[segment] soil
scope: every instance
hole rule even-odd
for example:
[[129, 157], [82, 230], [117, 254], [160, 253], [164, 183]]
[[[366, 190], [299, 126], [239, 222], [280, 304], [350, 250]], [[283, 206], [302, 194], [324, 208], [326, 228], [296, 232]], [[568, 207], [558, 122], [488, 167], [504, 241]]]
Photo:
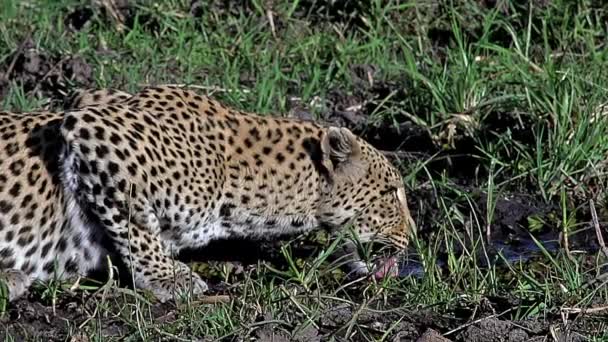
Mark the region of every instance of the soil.
[[5, 97], [12, 84], [21, 84], [28, 96], [36, 96], [42, 98], [50, 98], [54, 99], [61, 98], [67, 94], [68, 88], [93, 86], [93, 68], [81, 56], [71, 55], [59, 56], [37, 48], [34, 42], [29, 37], [24, 39], [20, 46], [13, 53], [0, 68], [0, 98]]
[[[412, 79], [386, 80], [378, 66], [368, 64], [349, 66], [355, 88], [348, 91], [342, 88], [331, 89], [323, 104], [325, 108], [319, 121], [348, 127], [388, 154], [390, 158], [406, 162], [438, 156], [427, 165], [432, 175], [446, 174], [453, 182], [453, 188], [470, 195], [478, 218], [487, 218], [486, 195], [476, 182], [485, 172], [475, 154], [476, 139], [489, 143], [497, 134], [509, 129], [513, 138], [523, 144], [530, 143], [532, 124], [508, 108], [499, 110], [471, 133], [466, 126], [456, 124], [456, 135], [446, 149], [445, 126], [432, 132], [419, 126], [404, 115], [397, 116], [399, 124], [375, 119], [372, 114], [393, 103], [406, 100], [423, 116], [431, 105], [431, 97], [426, 90], [414, 87]], [[542, 341], [553, 333], [569, 341], [578, 341], [587, 331], [599, 331], [601, 322], [590, 318], [572, 322], [566, 327], [558, 315], [541, 320], [513, 320], [508, 311], [524, 303], [506, 296], [499, 298], [487, 298], [479, 308], [460, 307], [447, 317], [430, 310], [403, 310], [384, 312], [358, 309], [350, 306], [337, 306], [321, 315], [317, 327], [303, 328], [293, 340], [284, 326], [265, 324], [251, 331], [250, 335], [260, 341], [323, 341], [332, 336], [338, 341], [350, 341], [340, 329], [355, 316], [360, 328], [380, 333], [391, 327], [391, 341]], [[22, 44], [0, 67], [0, 98], [6, 95], [12, 85], [22, 84], [28, 96], [49, 97], [59, 101], [71, 88], [92, 86], [94, 70], [81, 56], [61, 56], [37, 48], [29, 38], [25, 38]], [[19, 340], [63, 341], [71, 330], [87, 320], [92, 309], [82, 294], [64, 295], [53, 305], [33, 295], [11, 303], [8, 311], [0, 321], [0, 337], [7, 333]], [[495, 249], [489, 253], [511, 252], [514, 257], [531, 257], [532, 244], [529, 235], [528, 219], [534, 216], [548, 223], [559, 206], [542, 201], [539, 194], [523, 192], [519, 189], [507, 189], [499, 197], [494, 208], [491, 236]], [[184, 259], [228, 261], [235, 265], [250, 266], [261, 259], [280, 266], [285, 261], [279, 253], [278, 242], [218, 241], [201, 251], [184, 253]], [[306, 17], [315, 22], [340, 23], [354, 27], [364, 24], [357, 18], [368, 10], [356, 1], [334, 2], [330, 5], [318, 5], [319, 1], [300, 1], [295, 16]], [[437, 195], [459, 201], [457, 192], [420, 187], [410, 191], [411, 209], [420, 225], [419, 234], [422, 239], [433, 239], [437, 207]], [[223, 1], [191, 1], [191, 14], [196, 17], [209, 10], [215, 11], [221, 16], [241, 12], [257, 15], [248, 2]], [[66, 14], [65, 23], [71, 30], [80, 30], [97, 16], [110, 20], [110, 9], [82, 7]], [[134, 24], [136, 8], [125, 2], [116, 2], [115, 13], [127, 30]], [[100, 322], [106, 336], [120, 336], [132, 328], [111, 317], [103, 317]], [[437, 54], [451, 44], [441, 26], [431, 26], [428, 33]], [[169, 322], [177, 317], [176, 308], [168, 304], [156, 304], [152, 311], [158, 321]], [[570, 241], [574, 247], [597, 248], [592, 230], [584, 230]], [[553, 247], [560, 237], [547, 223], [534, 234]], [[297, 102], [291, 103], [290, 114], [303, 119], [313, 120], [309, 105]], [[304, 243], [293, 249], [295, 258], [306, 258], [318, 251], [314, 244]], [[416, 256], [403, 265], [401, 275], [421, 276]], [[144, 16], [137, 18], [148, 30], [155, 30], [158, 25], [153, 18]], [[399, 306], [399, 298], [390, 298], [389, 305], [381, 305], [378, 309], [386, 310]], [[220, 294], [223, 290], [219, 278], [211, 278], [212, 288]], [[438, 263], [446, 263], [446, 256], [439, 253]], [[486, 1], [486, 6], [491, 7], [500, 2]], [[476, 35], [474, 26], [467, 34]], [[279, 17], [275, 27], [282, 29]], [[468, 202], [462, 201], [462, 205], [467, 211]], [[273, 317], [263, 317], [265, 321], [271, 321]]]
[[[348, 305], [337, 305], [321, 314], [320, 320], [316, 322], [317, 327], [309, 326], [297, 332], [294, 337], [290, 337], [294, 327], [287, 327], [273, 322], [273, 317], [268, 315], [259, 318], [261, 324], [248, 333], [228, 340], [241, 340], [250, 336], [259, 341], [325, 341], [332, 335], [338, 341], [359, 341], [355, 338], [347, 338], [343, 327], [349, 324], [354, 317], [358, 328], [379, 334], [392, 328], [390, 341], [527, 341], [543, 341], [550, 333], [550, 328], [566, 341], [584, 341], [582, 335], [589, 331], [600, 331], [603, 323], [600, 317], [596, 320], [576, 321], [566, 328], [556, 316], [554, 323], [532, 320], [510, 320], [496, 313], [490, 302], [484, 310], [479, 310], [482, 314], [477, 317], [453, 317], [443, 316], [428, 310], [401, 310], [386, 312], [361, 309]], [[37, 340], [42, 341], [65, 341], [69, 331], [77, 331], [77, 327], [88, 319], [94, 308], [83, 298], [76, 295], [64, 295], [54, 306], [41, 303], [39, 299], [27, 298], [16, 301], [0, 321], [0, 338], [4, 339], [7, 332], [17, 341]], [[131, 329], [115, 317], [101, 317], [98, 322], [103, 328], [102, 334], [107, 338], [125, 336]], [[166, 324], [176, 320], [180, 314], [179, 310], [170, 304], [155, 304], [150, 308], [155, 323]], [[204, 341], [202, 335], [199, 340]]]

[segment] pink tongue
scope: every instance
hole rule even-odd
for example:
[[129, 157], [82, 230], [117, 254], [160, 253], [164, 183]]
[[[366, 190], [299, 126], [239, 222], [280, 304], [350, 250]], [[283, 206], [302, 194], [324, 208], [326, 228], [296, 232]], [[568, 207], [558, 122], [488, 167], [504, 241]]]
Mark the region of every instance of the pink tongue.
[[374, 273], [375, 279], [382, 279], [386, 277], [394, 277], [398, 276], [399, 272], [397, 261], [397, 257], [391, 257], [387, 258], [383, 258], [376, 263], [376, 267]]

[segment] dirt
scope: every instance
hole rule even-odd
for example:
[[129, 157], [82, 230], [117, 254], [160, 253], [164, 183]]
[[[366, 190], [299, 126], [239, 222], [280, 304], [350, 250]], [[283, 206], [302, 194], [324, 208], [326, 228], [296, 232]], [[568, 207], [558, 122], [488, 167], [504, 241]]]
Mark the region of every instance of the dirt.
[[80, 7], [75, 9], [67, 15], [64, 20], [64, 24], [71, 29], [75, 31], [79, 31], [89, 23], [90, 23], [94, 16], [95, 12], [92, 8], [88, 7]]
[[[510, 320], [497, 315], [491, 303], [487, 309], [478, 309], [483, 315], [456, 317], [443, 316], [431, 310], [412, 310], [396, 309], [392, 311], [378, 311], [372, 302], [369, 309], [351, 305], [338, 304], [320, 314], [314, 325], [299, 327], [296, 332], [296, 327], [273, 319], [272, 315], [262, 315], [257, 319], [253, 329], [235, 336], [233, 340], [252, 337], [259, 341], [323, 341], [333, 336], [337, 341], [360, 341], [356, 334], [347, 336], [348, 326], [356, 322], [356, 328], [378, 336], [390, 329], [389, 341], [464, 341], [541, 341], [551, 334], [550, 330], [569, 341], [583, 341], [582, 335], [591, 331], [600, 331], [602, 320], [579, 320], [565, 327], [558, 316], [545, 322], [533, 320]], [[4, 338], [7, 333], [18, 341], [64, 341], [70, 331], [78, 331], [77, 327], [88, 319], [95, 309], [92, 303], [77, 295], [65, 295], [54, 305], [32, 298], [16, 301], [0, 321], [0, 338]], [[133, 332], [131, 328], [123, 322], [119, 316], [104, 316], [96, 318], [102, 329], [103, 336], [117, 338]], [[156, 304], [151, 307], [150, 312], [154, 321], [159, 324], [168, 324], [177, 320], [181, 311], [170, 304]], [[130, 303], [110, 300], [115, 310]], [[390, 309], [384, 305], [382, 309]]]
[[92, 86], [93, 82], [93, 69], [82, 57], [75, 55], [68, 55], [60, 56], [38, 48], [30, 38], [26, 38], [0, 68], [0, 98], [5, 97], [11, 84], [21, 84], [28, 96], [60, 98], [66, 95], [69, 88], [77, 86], [83, 87]]
[[[429, 310], [402, 310], [381, 312], [347, 305], [338, 305], [333, 308], [324, 311], [317, 322], [318, 328], [310, 326], [298, 333], [293, 340], [290, 336], [291, 330], [275, 323], [266, 323], [252, 334], [262, 341], [276, 341], [303, 340], [320, 341], [327, 340], [330, 336], [339, 341], [361, 341], [366, 340], [349, 331], [348, 326], [353, 326], [354, 331], [360, 329], [368, 333], [376, 332], [380, 334], [391, 329], [388, 341], [419, 341], [423, 342], [468, 341], [545, 341], [551, 327], [562, 337], [569, 341], [577, 341], [578, 332], [594, 327], [599, 330], [600, 325], [591, 323], [577, 327], [569, 327], [566, 333], [560, 333], [564, 330], [558, 321], [554, 324], [532, 320], [514, 320], [502, 319], [496, 315], [487, 314], [478, 318], [472, 323], [468, 323], [466, 318], [445, 317]], [[260, 318], [259, 322], [273, 322], [273, 316], [267, 315]]]
[[[78, 332], [80, 324], [86, 324], [96, 309], [94, 300], [90, 300], [91, 298], [76, 294], [58, 296], [58, 300], [54, 305], [31, 295], [15, 302], [0, 320], [0, 340], [6, 340], [6, 336], [11, 336], [16, 341], [65, 341], [68, 336], [78, 336], [73, 332]], [[132, 332], [128, 325], [118, 317], [98, 317], [103, 336], [118, 338]], [[151, 307], [151, 312], [157, 321], [166, 323], [175, 320], [175, 307], [168, 304], [156, 304]], [[122, 306], [134, 305], [133, 300], [121, 300], [121, 298], [113, 298], [116, 300], [107, 300], [113, 312], [119, 312]], [[73, 337], [70, 341], [76, 341]]]

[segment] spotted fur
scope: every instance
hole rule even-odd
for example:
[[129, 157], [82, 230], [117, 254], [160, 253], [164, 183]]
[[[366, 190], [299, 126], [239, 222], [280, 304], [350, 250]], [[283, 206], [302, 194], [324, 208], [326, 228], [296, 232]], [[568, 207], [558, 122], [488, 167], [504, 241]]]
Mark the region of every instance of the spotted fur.
[[[99, 241], [107, 239], [133, 274], [136, 286], [150, 290], [162, 301], [172, 298], [175, 290], [189, 290], [196, 294], [204, 292], [208, 286], [183, 263], [174, 259], [181, 249], [201, 248], [214, 239], [234, 237], [253, 238], [297, 234], [323, 226], [338, 229], [352, 222], [363, 241], [379, 239], [403, 249], [407, 243], [408, 235], [415, 226], [408, 209], [404, 188], [399, 173], [377, 150], [345, 128], [323, 127], [313, 123], [241, 112], [190, 91], [174, 87], [149, 87], [132, 96], [123, 93], [119, 99], [107, 100], [90, 92], [71, 101], [78, 109], [60, 113], [23, 114], [23, 120], [33, 120], [27, 125], [14, 114], [2, 113], [2, 128], [13, 136], [2, 142], [2, 153], [8, 151], [11, 138], [18, 142], [19, 155], [7, 162], [22, 160], [25, 164], [14, 180], [0, 184], [1, 199], [10, 198], [10, 210], [0, 210], [1, 233], [12, 231], [15, 236], [11, 240], [26, 239], [25, 249], [3, 237], [0, 241], [0, 253], [7, 247], [11, 253], [0, 254], [3, 270], [17, 269], [32, 279], [47, 280], [52, 272], [47, 260], [54, 259], [61, 274], [84, 274], [98, 267], [106, 252]], [[26, 152], [27, 140], [37, 126], [52, 142], [39, 143], [35, 154]], [[16, 208], [28, 193], [36, 198], [37, 207]], [[36, 170], [39, 180], [33, 184], [24, 184], [28, 177], [27, 171]], [[16, 181], [24, 183], [19, 191], [9, 192]], [[27, 287], [12, 282], [13, 290]], [[49, 155], [50, 165], [44, 162], [44, 155]], [[4, 165], [0, 176], [7, 176]]]
[[[63, 113], [44, 112], [20, 113], [0, 112], [0, 276], [9, 286], [9, 300], [13, 300], [21, 296], [29, 287], [33, 280], [47, 280], [53, 277], [66, 278], [79, 274], [85, 274], [98, 265], [101, 256], [104, 252], [98, 244], [100, 228], [91, 229], [89, 220], [84, 217], [76, 204], [65, 196], [60, 178], [59, 157], [64, 146], [59, 129]], [[107, 90], [75, 92], [67, 103], [67, 107], [77, 108], [89, 105], [102, 105], [130, 95], [123, 92]]]

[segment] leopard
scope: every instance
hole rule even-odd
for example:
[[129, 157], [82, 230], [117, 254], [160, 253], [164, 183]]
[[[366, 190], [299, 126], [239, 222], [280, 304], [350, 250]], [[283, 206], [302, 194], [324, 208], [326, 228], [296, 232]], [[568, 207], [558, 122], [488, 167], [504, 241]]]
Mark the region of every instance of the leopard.
[[[87, 260], [99, 259], [98, 242], [87, 231], [80, 230], [82, 217], [68, 216], [70, 203], [66, 199], [60, 179], [59, 159], [63, 144], [59, 129], [64, 112], [60, 110], [56, 111], [42, 110], [28, 113], [0, 111], [0, 276], [8, 288], [8, 300], [13, 301], [22, 296], [35, 280], [48, 281], [58, 274], [66, 278], [87, 272]], [[107, 105], [127, 99], [131, 94], [115, 89], [75, 89], [63, 102], [63, 108], [78, 108], [93, 105]]]
[[[147, 87], [135, 93], [108, 100], [98, 93], [81, 95], [65, 112], [27, 115], [35, 124], [13, 124], [8, 131], [18, 136], [23, 163], [21, 177], [22, 188], [11, 192], [13, 184], [3, 184], [2, 197], [10, 199], [8, 214], [0, 212], [1, 228], [13, 232], [11, 241], [20, 239], [26, 243], [13, 242], [0, 247], [1, 268], [13, 281], [8, 283], [12, 299], [24, 292], [33, 279], [44, 280], [59, 273], [63, 277], [84, 274], [101, 267], [110, 247], [114, 256], [127, 266], [137, 288], [150, 291], [162, 303], [184, 293], [200, 295], [208, 290], [208, 284], [178, 257], [181, 250], [203, 248], [214, 240], [225, 238], [269, 239], [300, 234], [323, 228], [339, 233], [346, 225], [352, 225], [361, 241], [381, 241], [403, 251], [416, 224], [410, 213], [401, 175], [382, 153], [344, 127], [325, 126], [314, 122], [237, 110], [187, 88], [162, 85]], [[37, 153], [25, 152], [34, 126], [47, 127], [41, 135], [52, 141], [38, 144]], [[25, 182], [33, 169], [40, 178], [34, 185]], [[37, 207], [29, 202], [17, 209], [28, 194], [36, 198]], [[363, 263], [357, 255], [351, 263], [362, 270]]]

